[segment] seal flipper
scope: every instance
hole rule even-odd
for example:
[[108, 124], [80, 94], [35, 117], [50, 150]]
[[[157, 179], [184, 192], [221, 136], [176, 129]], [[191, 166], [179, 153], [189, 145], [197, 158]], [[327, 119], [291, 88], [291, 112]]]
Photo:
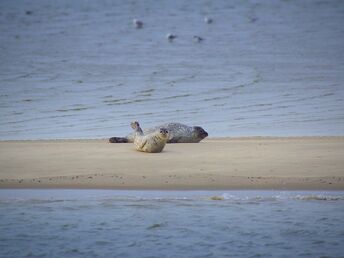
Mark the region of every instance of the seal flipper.
[[128, 139], [123, 137], [111, 137], [110, 139], [109, 137], [109, 142], [112, 143], [128, 143]]

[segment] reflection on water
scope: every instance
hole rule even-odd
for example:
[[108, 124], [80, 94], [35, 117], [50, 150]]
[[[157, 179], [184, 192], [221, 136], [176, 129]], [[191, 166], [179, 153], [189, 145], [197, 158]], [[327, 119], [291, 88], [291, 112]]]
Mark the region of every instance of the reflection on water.
[[344, 192], [244, 191], [228, 191], [224, 192], [204, 191], [127, 191], [95, 190], [0, 190], [0, 257], [87, 257], [222, 257], [226, 256], [241, 257], [340, 257], [343, 253], [343, 234]]
[[[17, 2], [6, 0], [0, 2], [0, 31], [0, 139], [75, 138], [93, 138], [123, 135], [130, 131], [129, 122], [137, 118], [144, 127], [172, 121], [204, 126], [211, 136], [248, 135], [338, 135], [344, 132], [344, 89], [342, 85], [344, 78], [343, 39], [344, 3], [340, 1], [321, 2], [317, 1], [265, 1], [261, 3], [248, 1], [143, 1], [67, 1], [35, 2], [22, 0]], [[131, 21], [136, 17], [145, 22], [142, 29], [135, 29]], [[176, 34], [177, 38], [170, 43], [164, 36], [168, 33]], [[195, 34], [205, 39], [197, 44], [192, 40]], [[212, 17], [213, 23], [204, 23], [204, 16]]]

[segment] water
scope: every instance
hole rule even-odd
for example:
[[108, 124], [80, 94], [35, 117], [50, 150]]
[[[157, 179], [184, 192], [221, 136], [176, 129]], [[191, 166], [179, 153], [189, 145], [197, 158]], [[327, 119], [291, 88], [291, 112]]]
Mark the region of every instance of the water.
[[[104, 190], [0, 190], [0, 257], [343, 257], [344, 251], [344, 192], [248, 191], [228, 191], [224, 192], [202, 191], [126, 191]], [[215, 195], [223, 200], [211, 200]]]
[[[65, 0], [57, 1], [1, 0], [0, 8], [0, 139], [98, 138], [124, 135], [130, 131], [129, 122], [138, 119], [144, 127], [172, 121], [203, 126], [211, 136], [290, 135], [344, 135], [344, 26], [344, 1], [297, 1], [224, 1], [107, 1]], [[132, 18], [142, 19], [144, 26], [141, 30], [132, 26]], [[179, 36], [172, 42], [168, 42], [165, 37], [168, 32]], [[192, 42], [193, 34], [205, 39], [200, 43]], [[206, 15], [214, 19], [213, 24], [206, 24], [203, 20]]]

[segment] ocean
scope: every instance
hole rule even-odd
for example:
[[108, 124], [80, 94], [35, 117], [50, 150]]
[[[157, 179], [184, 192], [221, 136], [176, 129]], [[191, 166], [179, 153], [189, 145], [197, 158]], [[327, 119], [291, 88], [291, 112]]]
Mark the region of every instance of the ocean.
[[[304, 0], [236, 1], [219, 0], [159, 1], [62, 0], [58, 1], [1, 0], [0, 8], [0, 140], [80, 138], [105, 138], [125, 135], [131, 131], [130, 122], [137, 119], [144, 128], [171, 121], [202, 126], [212, 136], [281, 136], [344, 135], [344, 2], [339, 0], [323, 1]], [[137, 30], [132, 23], [134, 17], [143, 21], [143, 28]], [[167, 33], [173, 33], [178, 37], [171, 42], [166, 39]], [[194, 42], [193, 36], [201, 36], [204, 40], [200, 42]], [[214, 21], [208, 24], [204, 22], [204, 17], [209, 17]]]
[[344, 192], [286, 191], [129, 191], [104, 190], [0, 190], [0, 257], [125, 257], [243, 257], [344, 257], [344, 228], [343, 224], [344, 210]]

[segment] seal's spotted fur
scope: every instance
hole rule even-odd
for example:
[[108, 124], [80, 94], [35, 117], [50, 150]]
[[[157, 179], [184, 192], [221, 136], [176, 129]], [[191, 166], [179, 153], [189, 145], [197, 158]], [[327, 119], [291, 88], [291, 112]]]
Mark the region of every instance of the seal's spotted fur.
[[[167, 123], [155, 127], [143, 130], [143, 134], [148, 134], [156, 131], [161, 128], [166, 128], [170, 134], [168, 138], [167, 143], [197, 143], [199, 142], [208, 136], [208, 134], [202, 127], [198, 126], [189, 126], [179, 123]], [[130, 143], [134, 141], [134, 132], [124, 137], [113, 137], [109, 139], [109, 143]]]

